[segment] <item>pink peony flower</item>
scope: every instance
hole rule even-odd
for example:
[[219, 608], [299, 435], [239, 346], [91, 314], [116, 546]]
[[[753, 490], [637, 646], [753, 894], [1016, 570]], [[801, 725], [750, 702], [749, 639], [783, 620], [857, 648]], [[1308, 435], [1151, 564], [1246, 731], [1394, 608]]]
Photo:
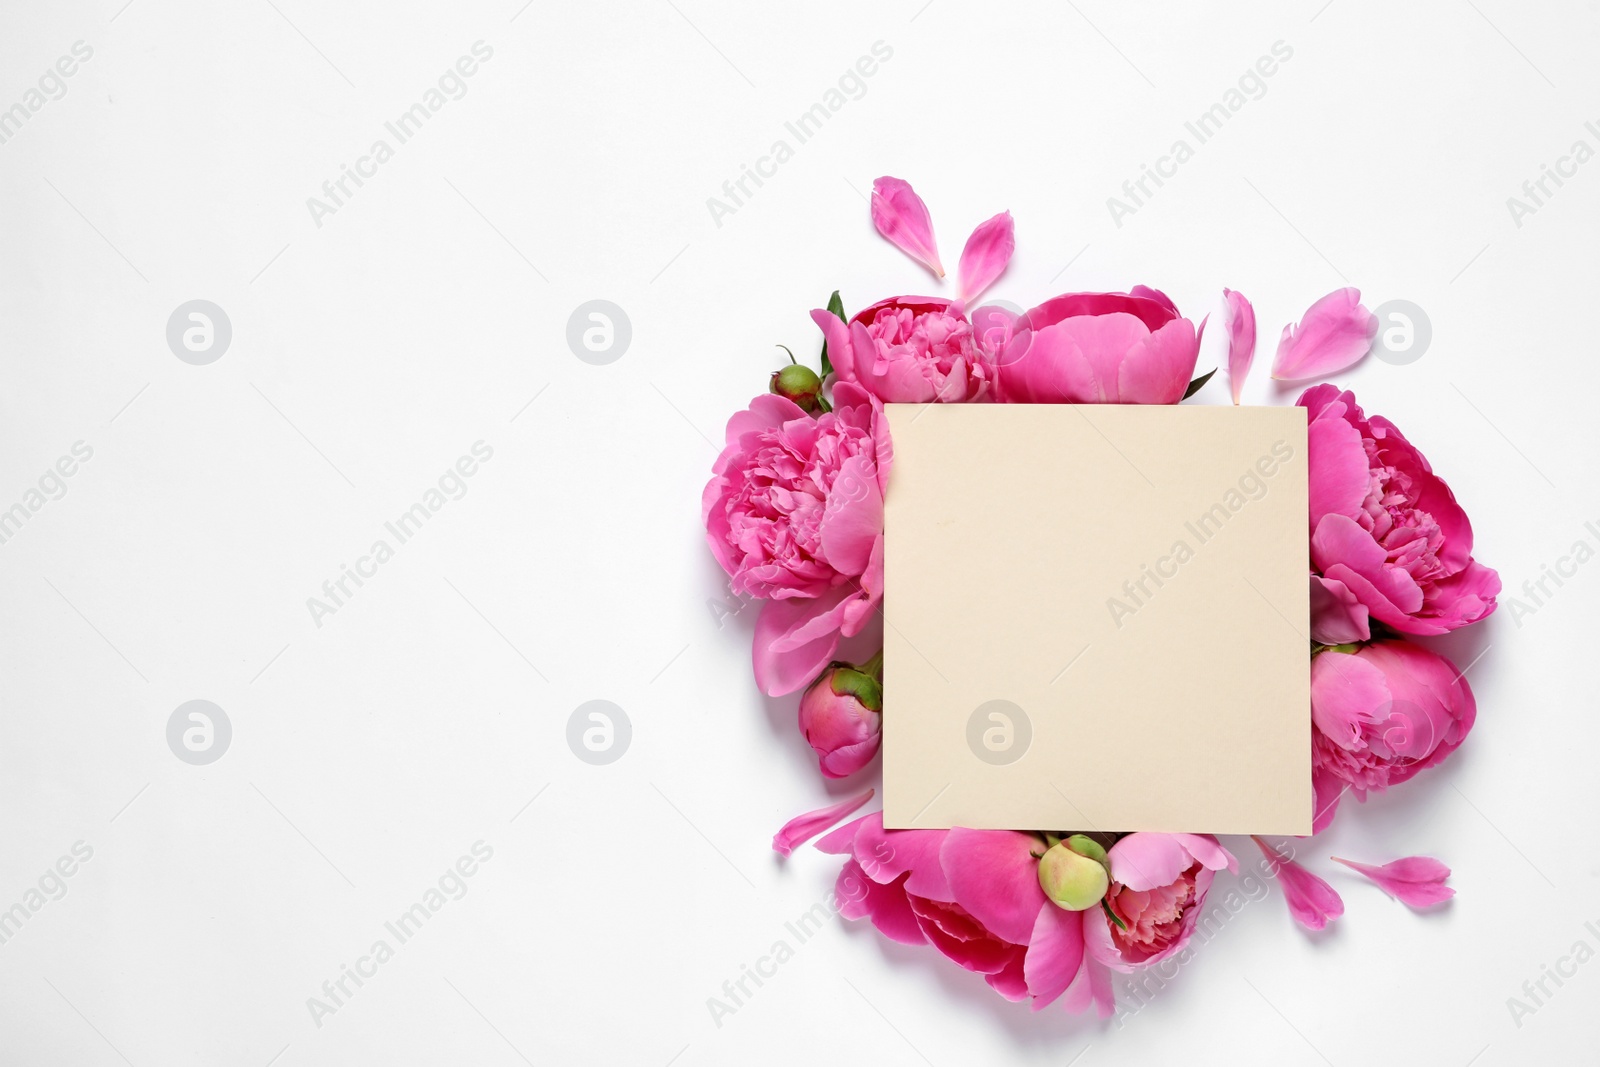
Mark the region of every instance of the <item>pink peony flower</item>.
[[753, 653], [757, 685], [768, 695], [783, 695], [805, 686], [833, 657], [840, 635], [850, 636], [862, 629], [881, 599], [883, 574], [883, 491], [889, 473], [891, 450], [881, 405], [859, 386], [841, 381], [834, 390], [834, 410], [813, 418], [783, 396], [761, 395], [728, 421], [725, 445], [701, 499], [710, 550], [729, 575], [733, 591], [768, 599], [756, 624]]
[[1116, 920], [1102, 908], [1084, 912], [1086, 946], [1095, 959], [1113, 969], [1128, 972], [1149, 966], [1184, 950], [1197, 924], [1216, 871], [1225, 868], [1237, 872], [1237, 860], [1212, 837], [1206, 835], [1141, 832], [1122, 837], [1108, 852], [1112, 881], [1104, 903]]
[[860, 668], [846, 663], [835, 662], [807, 688], [799, 704], [798, 715], [801, 732], [817, 754], [822, 773], [829, 778], [845, 777], [865, 767], [876, 756], [881, 740], [882, 685], [880, 676], [882, 652]]
[[1475, 701], [1467, 681], [1446, 658], [1409, 642], [1395, 639], [1375, 641], [1347, 652], [1332, 648], [1317, 654], [1311, 660], [1311, 680], [1313, 780], [1317, 806], [1312, 832], [1319, 832], [1332, 821], [1341, 795], [1348, 789], [1364, 800], [1367, 793], [1382, 791], [1445, 759], [1464, 740], [1475, 720]]
[[998, 400], [1014, 403], [1102, 403], [1177, 404], [1191, 382], [1200, 340], [1192, 323], [1181, 316], [1168, 297], [1158, 291], [1137, 285], [1130, 293], [1080, 293], [1058, 296], [1026, 312], [1013, 326], [998, 359], [997, 380]]
[[[1084, 952], [1083, 914], [1064, 910], [1046, 898], [1037, 878], [1037, 857], [1046, 844], [1036, 835], [1012, 831], [934, 830], [884, 831], [881, 813], [873, 813], [837, 829], [816, 843], [822, 851], [850, 856], [840, 874], [841, 914], [850, 919], [866, 918], [887, 937], [908, 944], [929, 944], [961, 967], [983, 975], [992, 988], [1011, 1001], [1029, 1000], [1036, 1011], [1061, 998], [1068, 1010], [1079, 1011], [1094, 1005], [1103, 1018], [1114, 1009], [1108, 971]], [[847, 900], [843, 888], [862, 883], [867, 891]]]
[[813, 310], [812, 317], [824, 334], [829, 358], [840, 381], [857, 383], [884, 403], [964, 402], [988, 398], [994, 378], [993, 354], [980, 345], [969, 320], [951, 301], [923, 297], [893, 297], [866, 308], [847, 324], [826, 310]]
[[1473, 536], [1470, 522], [1444, 481], [1434, 474], [1426, 459], [1385, 418], [1365, 416], [1351, 393], [1326, 384], [1308, 389], [1297, 402], [1309, 412], [1308, 449], [1310, 501], [1312, 637], [1325, 644], [1364, 641], [1371, 637], [1370, 619], [1406, 634], [1441, 634], [1482, 619], [1494, 610], [1501, 585], [1497, 573], [1472, 559]]

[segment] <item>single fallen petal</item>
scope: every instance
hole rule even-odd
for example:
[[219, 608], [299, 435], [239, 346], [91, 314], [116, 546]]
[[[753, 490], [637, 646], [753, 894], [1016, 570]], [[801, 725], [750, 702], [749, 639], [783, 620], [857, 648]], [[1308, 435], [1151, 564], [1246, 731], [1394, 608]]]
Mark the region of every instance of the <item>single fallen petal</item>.
[[1272, 370], [1272, 378], [1292, 381], [1326, 376], [1348, 368], [1363, 358], [1370, 349], [1378, 329], [1378, 320], [1360, 301], [1360, 289], [1350, 287], [1335, 291], [1321, 298], [1308, 309], [1298, 324], [1286, 326], [1281, 335]]
[[1455, 895], [1455, 890], [1443, 884], [1450, 874], [1450, 869], [1441, 862], [1430, 857], [1415, 856], [1401, 858], [1382, 865], [1370, 865], [1333, 857], [1332, 859], [1358, 872], [1370, 880], [1386, 893], [1410, 907], [1421, 908], [1446, 901]]
[[908, 182], [885, 175], [874, 182], [870, 206], [873, 223], [878, 232], [898, 248], [924, 265], [941, 279], [945, 273], [938, 255], [929, 210]]
[[1253, 307], [1245, 297], [1236, 291], [1224, 289], [1224, 298], [1226, 306], [1226, 324], [1228, 342], [1227, 369], [1233, 403], [1239, 406], [1243, 385], [1253, 362], [1256, 344], [1256, 322]]
[[772, 849], [785, 856], [791, 855], [793, 849], [833, 826], [846, 816], [863, 806], [874, 794], [874, 790], [869, 788], [863, 793], [835, 804], [799, 815], [787, 822], [773, 838]]
[[962, 253], [958, 268], [960, 288], [959, 302], [964, 306], [984, 291], [1003, 273], [1013, 254], [1015, 246], [1013, 218], [1007, 211], [996, 215], [978, 226], [969, 237]]
[[1342, 899], [1326, 881], [1279, 852], [1259, 837], [1251, 836], [1266, 857], [1272, 861], [1274, 872], [1282, 888], [1293, 918], [1307, 929], [1315, 931], [1324, 929], [1329, 922], [1342, 916], [1344, 909]]

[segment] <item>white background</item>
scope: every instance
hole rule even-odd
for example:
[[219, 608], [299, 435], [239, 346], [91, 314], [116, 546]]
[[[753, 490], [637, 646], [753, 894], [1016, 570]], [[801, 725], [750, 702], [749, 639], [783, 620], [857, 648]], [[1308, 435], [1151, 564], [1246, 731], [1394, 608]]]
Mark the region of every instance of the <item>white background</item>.
[[[1120, 1027], [1006, 1003], [955, 966], [835, 919], [720, 1027], [706, 1005], [829, 891], [838, 863], [807, 848], [781, 863], [767, 844], [784, 819], [861, 784], [823, 785], [793, 725], [794, 699], [762, 700], [747, 670], [752, 608], [718, 626], [725, 585], [699, 530], [699, 497], [725, 418], [763, 387], [783, 342], [814, 359], [809, 309], [842, 287], [848, 308], [934, 283], [871, 232], [864, 194], [880, 173], [908, 177], [930, 204], [947, 264], [978, 220], [1009, 207], [1019, 251], [993, 295], [1026, 306], [1059, 291], [1157, 285], [1198, 319], [1230, 285], [1256, 302], [1263, 348], [1247, 402], [1292, 402], [1264, 377], [1278, 329], [1329, 289], [1358, 284], [1369, 306], [1405, 298], [1432, 318], [1433, 345], [1410, 366], [1371, 360], [1340, 379], [1419, 443], [1474, 517], [1479, 554], [1515, 592], [1598, 521], [1593, 324], [1600, 162], [1591, 162], [1518, 227], [1505, 201], [1599, 122], [1595, 4], [1346, 0], [1240, 4], [718, 3], [707, 0], [574, 4], [145, 0], [20, 4], [0, 11], [0, 107], [10, 107], [80, 39], [94, 55], [0, 150], [0, 509], [15, 503], [79, 439], [94, 455], [0, 550], [0, 909], [17, 902], [79, 840], [94, 854], [0, 951], [0, 1060], [7, 1064], [808, 1063], [847, 1055], [879, 1063], [1066, 1062], [1572, 1063], [1593, 1054], [1600, 964], [1586, 964], [1518, 1027], [1506, 1002], [1583, 940], [1600, 949], [1594, 647], [1597, 564], [1516, 625], [1506, 606], [1484, 626], [1438, 644], [1470, 668], [1479, 725], [1451, 762], [1341, 818], [1300, 854], [1345, 894], [1347, 916], [1320, 938], [1293, 928], [1278, 892], [1245, 908], [1158, 997]], [[455, 899], [319, 1028], [306, 1004], [480, 838], [495, 851]], [[315, 625], [305, 603], [481, 439], [494, 458], [338, 612]], [[1145, 206], [1116, 226], [1105, 205], [1280, 40], [1294, 56]], [[479, 39], [494, 56], [320, 228], [306, 205]], [[826, 126], [719, 227], [705, 205], [880, 40], [894, 53]], [[1377, 862], [1417, 852], [1445, 859], [1460, 897], [1421, 917], [1325, 861], [1329, 853]], [[166, 747], [168, 715], [197, 697], [224, 707], [235, 735], [218, 763], [190, 767]], [[164, 340], [168, 315], [196, 297], [226, 309], [234, 340], [212, 365], [181, 363]], [[564, 740], [572, 709], [595, 698], [626, 709], [633, 743], [611, 766], [583, 764]], [[614, 364], [588, 365], [567, 348], [567, 317], [591, 298], [625, 308], [633, 342]], [[1226, 402], [1221, 374], [1199, 400]]]

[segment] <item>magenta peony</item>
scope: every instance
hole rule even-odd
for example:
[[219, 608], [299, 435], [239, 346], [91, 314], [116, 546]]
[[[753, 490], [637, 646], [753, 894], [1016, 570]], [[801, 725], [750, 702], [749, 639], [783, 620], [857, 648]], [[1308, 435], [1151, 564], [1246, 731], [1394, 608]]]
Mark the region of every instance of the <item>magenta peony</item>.
[[1447, 659], [1409, 642], [1395, 639], [1372, 642], [1347, 651], [1333, 647], [1314, 656], [1311, 665], [1313, 783], [1317, 801], [1313, 833], [1330, 824], [1341, 796], [1348, 790], [1364, 801], [1366, 793], [1382, 791], [1445, 759], [1464, 740], [1475, 720], [1476, 704], [1468, 683]]
[[768, 695], [783, 695], [805, 686], [832, 659], [840, 638], [860, 632], [881, 599], [883, 574], [883, 493], [892, 456], [881, 405], [857, 385], [839, 382], [834, 391], [834, 409], [814, 418], [786, 398], [769, 394], [758, 397], [728, 421], [725, 448], [717, 460], [701, 501], [709, 548], [730, 577], [734, 592], [767, 599], [756, 626], [752, 660], [757, 684]]
[[998, 358], [998, 400], [1014, 403], [1071, 403], [1174, 404], [1181, 400], [1192, 378], [1200, 342], [1193, 323], [1181, 316], [1169, 298], [1157, 290], [1138, 285], [1129, 293], [1077, 293], [1058, 296], [1028, 311], [1015, 321]]
[[1373, 619], [1405, 634], [1441, 634], [1480, 620], [1492, 612], [1501, 586], [1497, 572], [1474, 561], [1471, 523], [1444, 481], [1434, 474], [1426, 459], [1385, 418], [1365, 416], [1351, 393], [1325, 384], [1308, 389], [1297, 402], [1308, 410], [1309, 515], [1311, 538], [1312, 638], [1330, 644], [1369, 640]]

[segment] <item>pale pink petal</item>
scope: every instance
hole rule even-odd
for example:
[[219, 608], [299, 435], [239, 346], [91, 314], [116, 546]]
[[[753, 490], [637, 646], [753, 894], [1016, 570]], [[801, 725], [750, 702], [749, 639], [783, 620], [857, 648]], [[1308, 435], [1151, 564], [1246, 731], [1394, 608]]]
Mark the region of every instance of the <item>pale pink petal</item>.
[[1227, 366], [1233, 404], [1239, 405], [1243, 385], [1253, 362], [1256, 344], [1256, 322], [1253, 307], [1248, 300], [1236, 291], [1224, 289], [1228, 343]]
[[941, 863], [957, 903], [996, 936], [1016, 944], [1026, 944], [1036, 921], [1040, 906], [1047, 902], [1037, 876], [1037, 861], [1031, 853], [1044, 848], [1042, 840], [1021, 832], [956, 828], [949, 830], [941, 851]]
[[1111, 878], [1132, 890], [1145, 891], [1172, 884], [1195, 861], [1176, 834], [1154, 832], [1135, 832], [1117, 841], [1108, 852]]
[[1369, 352], [1378, 329], [1378, 319], [1361, 304], [1359, 289], [1352, 287], [1335, 291], [1320, 299], [1308, 309], [1298, 324], [1284, 327], [1271, 371], [1273, 379], [1293, 381], [1330, 375], [1353, 365]]
[[1176, 404], [1181, 400], [1193, 377], [1199, 350], [1199, 339], [1190, 320], [1178, 318], [1169, 322], [1130, 348], [1117, 371], [1117, 402], [1139, 404]]
[[1278, 852], [1259, 837], [1252, 836], [1260, 849], [1271, 862], [1293, 918], [1308, 930], [1318, 931], [1324, 929], [1329, 922], [1342, 916], [1344, 909], [1341, 897], [1326, 881]]
[[1443, 884], [1450, 874], [1450, 869], [1438, 860], [1428, 857], [1416, 856], [1402, 858], [1379, 866], [1365, 864], [1333, 857], [1334, 860], [1364, 875], [1385, 892], [1409, 906], [1420, 908], [1443, 902], [1455, 896], [1455, 890]]
[[752, 647], [753, 669], [758, 688], [768, 696], [782, 696], [796, 691], [811, 683], [833, 657], [839, 638], [838, 628], [850, 590], [841, 585], [819, 598], [770, 599], [764, 605], [756, 623]]
[[964, 306], [988, 288], [1004, 271], [1014, 252], [1014, 226], [1011, 214], [1007, 211], [996, 215], [978, 226], [969, 237], [963, 250], [959, 264], [959, 302]]
[[883, 176], [874, 181], [871, 203], [872, 222], [880, 234], [904, 252], [924, 265], [938, 277], [944, 277], [944, 270], [940, 262], [933, 233], [930, 214], [925, 204], [908, 183], [898, 178]]
[[831, 827], [845, 816], [860, 808], [875, 794], [870, 788], [863, 793], [835, 804], [799, 815], [787, 822], [773, 838], [772, 845], [774, 850], [785, 856], [791, 855], [793, 849]]
[[1063, 996], [1062, 1005], [1067, 1012], [1076, 1014], [1087, 1010], [1092, 1005], [1100, 1019], [1109, 1018], [1115, 1011], [1115, 1002], [1111, 979], [1112, 971], [1098, 961], [1089, 953], [1085, 951], [1079, 971]]
[[1040, 910], [1030, 937], [1024, 964], [1024, 974], [1029, 994], [1033, 997], [1032, 1010], [1041, 1010], [1065, 992], [1081, 969], [1084, 950], [1082, 913], [1068, 911], [1048, 902]]

